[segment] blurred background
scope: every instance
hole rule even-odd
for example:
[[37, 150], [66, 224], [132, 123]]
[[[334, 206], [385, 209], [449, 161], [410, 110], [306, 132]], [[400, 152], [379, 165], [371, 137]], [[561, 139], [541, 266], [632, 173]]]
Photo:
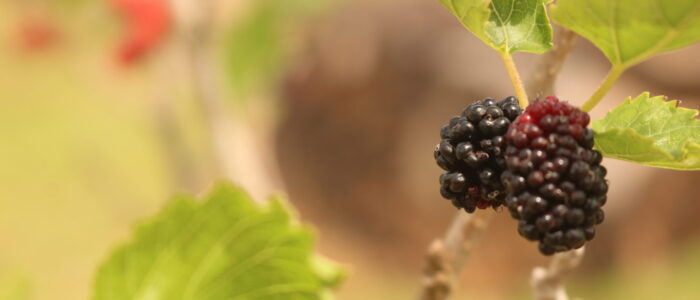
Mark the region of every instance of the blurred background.
[[[498, 55], [467, 32], [437, 1], [413, 0], [1, 0], [0, 11], [0, 299], [87, 299], [94, 270], [111, 249], [128, 238], [135, 222], [153, 214], [173, 195], [184, 192], [202, 194], [218, 179], [227, 178], [244, 186], [259, 200], [274, 192], [285, 192], [305, 222], [314, 224], [319, 233], [319, 251], [350, 267], [349, 279], [338, 292], [338, 299], [413, 299], [419, 288], [425, 250], [431, 240], [442, 235], [457, 211], [437, 193], [439, 169], [431, 157], [440, 126], [471, 102], [486, 97], [504, 98], [513, 91]], [[571, 296], [586, 299], [700, 299], [700, 173], [660, 170], [608, 159], [610, 194], [603, 223], [580, 268], [567, 283]], [[546, 263], [534, 245], [516, 236], [516, 222], [503, 215], [495, 219], [465, 267], [456, 299], [531, 299], [527, 285], [532, 267]], [[684, 107], [700, 109], [700, 45], [649, 60], [630, 70], [592, 114], [597, 119], [623, 99], [647, 91], [683, 100]], [[558, 78], [557, 95], [578, 105], [592, 93], [609, 68], [603, 55], [581, 38]], [[525, 78], [534, 67], [536, 55], [518, 54], [515, 58]]]

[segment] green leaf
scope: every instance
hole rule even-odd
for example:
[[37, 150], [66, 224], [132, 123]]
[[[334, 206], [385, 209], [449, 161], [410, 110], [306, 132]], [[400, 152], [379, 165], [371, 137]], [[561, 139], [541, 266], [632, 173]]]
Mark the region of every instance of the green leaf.
[[640, 95], [634, 99], [629, 98], [622, 104], [608, 113], [603, 119], [592, 121], [592, 127], [595, 132], [595, 145], [605, 156], [657, 167], [681, 170], [700, 170], [700, 120], [696, 119], [699, 111], [677, 107], [678, 101], [664, 101], [665, 97], [661, 96], [651, 97], [648, 92]]
[[225, 54], [228, 73], [234, 98], [244, 103], [252, 95], [264, 91], [269, 90], [279, 76], [292, 54], [290, 50], [293, 41], [289, 36], [299, 36], [293, 31], [300, 27], [309, 17], [314, 15], [328, 4], [322, 0], [256, 0], [251, 2], [250, 11], [242, 17], [240, 21], [235, 23], [227, 35]]
[[276, 6], [268, 4], [272, 1], [263, 1], [255, 7], [253, 12], [232, 30], [227, 40], [226, 58], [233, 91], [236, 99], [243, 100], [256, 91], [261, 89], [277, 75], [284, 59], [284, 53], [282, 45], [283, 30]]
[[8, 273], [4, 272], [0, 274], [0, 300], [26, 300], [31, 299], [32, 292], [32, 287], [31, 283], [29, 279], [25, 277], [15, 273]]
[[466, 28], [488, 45], [500, 52], [509, 54], [518, 51], [537, 53], [544, 53], [552, 47], [552, 30], [546, 10], [546, 4], [552, 0], [439, 0], [447, 9], [451, 11]]
[[189, 197], [180, 197], [169, 203], [161, 213], [137, 228], [132, 241], [115, 251], [99, 270], [95, 283], [94, 300], [119, 299], [169, 300], [200, 299], [214, 300], [221, 299], [305, 299], [329, 299], [329, 288], [339, 283], [342, 273], [337, 266], [313, 254], [313, 234], [311, 230], [296, 223], [279, 199], [273, 199], [264, 207], [257, 205], [240, 189], [225, 184], [219, 186], [201, 202]]
[[589, 40], [599, 48], [615, 66], [626, 68], [642, 61], [656, 54], [681, 48], [692, 44], [700, 40], [700, 0], [676, 0], [670, 1], [652, 0], [560, 0], [551, 9], [552, 18], [555, 22], [576, 32]]

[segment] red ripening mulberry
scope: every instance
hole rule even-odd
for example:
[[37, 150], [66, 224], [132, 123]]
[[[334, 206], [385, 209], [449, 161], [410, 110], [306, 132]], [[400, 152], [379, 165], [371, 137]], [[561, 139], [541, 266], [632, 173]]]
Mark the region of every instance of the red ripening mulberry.
[[34, 13], [34, 14], [22, 16], [20, 21], [18, 30], [19, 44], [24, 52], [36, 52], [48, 49], [60, 40], [60, 31], [55, 21], [43, 13]]
[[163, 40], [169, 29], [171, 24], [171, 14], [167, 0], [109, 0], [115, 8], [123, 17], [126, 27], [126, 32], [118, 51], [118, 58], [120, 62], [126, 65], [132, 64], [145, 56], [153, 50]]
[[442, 127], [440, 133], [442, 139], [434, 151], [434, 156], [438, 165], [447, 172], [443, 173], [440, 177], [440, 192], [443, 197], [452, 201], [453, 205], [470, 213], [474, 212], [476, 208], [485, 209], [489, 207], [495, 208], [503, 204], [505, 193], [499, 177], [506, 167], [503, 155], [506, 145], [504, 135], [507, 131], [509, 126], [522, 111], [516, 97], [508, 97], [499, 102], [489, 98], [474, 103], [465, 108], [460, 116], [453, 117], [448, 124]]
[[507, 145], [505, 153], [507, 171], [503, 172], [501, 179], [508, 193], [504, 202], [513, 217], [519, 221], [518, 231], [520, 235], [531, 241], [538, 241], [540, 252], [547, 255], [579, 248], [595, 236], [595, 225], [600, 224], [604, 218], [602, 207], [606, 202], [606, 196], [608, 185], [605, 179], [606, 169], [601, 165], [602, 157], [601, 153], [592, 149], [594, 143], [592, 130], [587, 127], [590, 120], [588, 114], [565, 102], [561, 102], [555, 97], [550, 96], [527, 107], [525, 112], [511, 125], [506, 135]]

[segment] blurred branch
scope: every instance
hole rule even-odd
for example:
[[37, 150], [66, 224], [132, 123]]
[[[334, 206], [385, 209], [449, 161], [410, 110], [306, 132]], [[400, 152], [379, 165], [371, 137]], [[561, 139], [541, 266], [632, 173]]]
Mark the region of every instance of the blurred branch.
[[[170, 174], [173, 179], [176, 188], [195, 192], [199, 189], [203, 174], [199, 173], [197, 167], [197, 157], [188, 146], [180, 119], [177, 114], [177, 97], [171, 86], [177, 82], [173, 79], [173, 65], [166, 59], [161, 59], [157, 64], [157, 79], [160, 84], [155, 85], [155, 101], [152, 108], [153, 118], [161, 140], [166, 150], [165, 155], [171, 170]], [[169, 35], [167, 40], [159, 55], [164, 57], [169, 54], [179, 51], [179, 35]], [[169, 3], [173, 11], [177, 11], [177, 6], [180, 0], [164, 0]], [[173, 18], [179, 23], [180, 18]]]
[[193, 192], [196, 191], [197, 185], [199, 181], [195, 167], [195, 160], [192, 153], [188, 151], [188, 147], [186, 142], [179, 127], [179, 121], [175, 113], [173, 105], [174, 97], [164, 90], [157, 97], [153, 110], [156, 126], [159, 131], [159, 136], [162, 140], [169, 165], [173, 168], [172, 173], [176, 186]]
[[563, 282], [564, 277], [579, 265], [583, 258], [585, 248], [581, 248], [576, 250], [555, 254], [548, 267], [537, 267], [533, 269], [530, 283], [536, 300], [569, 300]]
[[[186, 49], [186, 55], [195, 94], [200, 101], [204, 114], [204, 118], [211, 132], [211, 139], [216, 140], [217, 133], [223, 131], [226, 117], [223, 112], [222, 98], [215, 83], [209, 61], [210, 41], [213, 0], [170, 0], [173, 10], [177, 33], [176, 37], [181, 39]], [[216, 167], [221, 167], [218, 162]], [[216, 173], [222, 173], [218, 169]]]
[[460, 211], [449, 228], [444, 238], [434, 240], [429, 247], [426, 260], [427, 264], [425, 268], [420, 300], [440, 300], [447, 299], [452, 291], [454, 284], [458, 281], [461, 269], [475, 245], [479, 240], [482, 234], [485, 230], [493, 214], [484, 212], [469, 214]]
[[559, 27], [556, 31], [554, 45], [550, 51], [540, 56], [536, 64], [535, 70], [527, 82], [527, 91], [529, 95], [534, 96], [534, 100], [543, 96], [554, 95], [554, 87], [556, 79], [562, 67], [565, 60], [575, 45], [577, 35], [572, 31]]
[[233, 118], [237, 115], [228, 112], [224, 94], [217, 84], [217, 72], [211, 56], [212, 52], [212, 38], [214, 16], [220, 2], [215, 0], [170, 0], [173, 6], [176, 22], [187, 48], [187, 55], [195, 92], [200, 101], [211, 142], [217, 177], [222, 177], [235, 181], [247, 189], [252, 194], [254, 199], [263, 199], [276, 190], [281, 189], [281, 181], [276, 168], [265, 164], [268, 157], [261, 153], [272, 147], [265, 134], [264, 130], [256, 130], [242, 119]]

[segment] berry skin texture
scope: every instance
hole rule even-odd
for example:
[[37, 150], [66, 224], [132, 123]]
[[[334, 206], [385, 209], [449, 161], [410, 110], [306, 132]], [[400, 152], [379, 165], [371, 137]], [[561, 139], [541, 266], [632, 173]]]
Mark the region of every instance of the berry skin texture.
[[438, 166], [447, 171], [439, 177], [441, 195], [445, 198], [451, 200], [454, 206], [472, 214], [476, 209], [496, 208], [502, 205], [506, 194], [500, 179], [502, 173], [506, 168], [506, 162], [504, 156], [506, 146], [505, 135], [510, 125], [522, 112], [517, 99], [513, 97], [508, 97], [499, 102], [489, 98], [474, 103], [465, 108], [460, 116], [453, 117], [448, 124], [442, 127], [440, 133], [442, 139], [435, 149], [434, 156]]
[[518, 230], [519, 234], [530, 241], [539, 241], [539, 249], [542, 254], [547, 255], [579, 248], [596, 235], [595, 226], [603, 221], [604, 213], [601, 207], [605, 204], [608, 185], [605, 179], [606, 169], [601, 165], [602, 157], [601, 153], [592, 149], [594, 143], [592, 130], [586, 127], [590, 120], [588, 114], [567, 103], [550, 96], [541, 101], [533, 102], [511, 125], [506, 135], [507, 145], [505, 155], [507, 170], [502, 173], [501, 180], [507, 191], [505, 203], [513, 217], [519, 221]]

